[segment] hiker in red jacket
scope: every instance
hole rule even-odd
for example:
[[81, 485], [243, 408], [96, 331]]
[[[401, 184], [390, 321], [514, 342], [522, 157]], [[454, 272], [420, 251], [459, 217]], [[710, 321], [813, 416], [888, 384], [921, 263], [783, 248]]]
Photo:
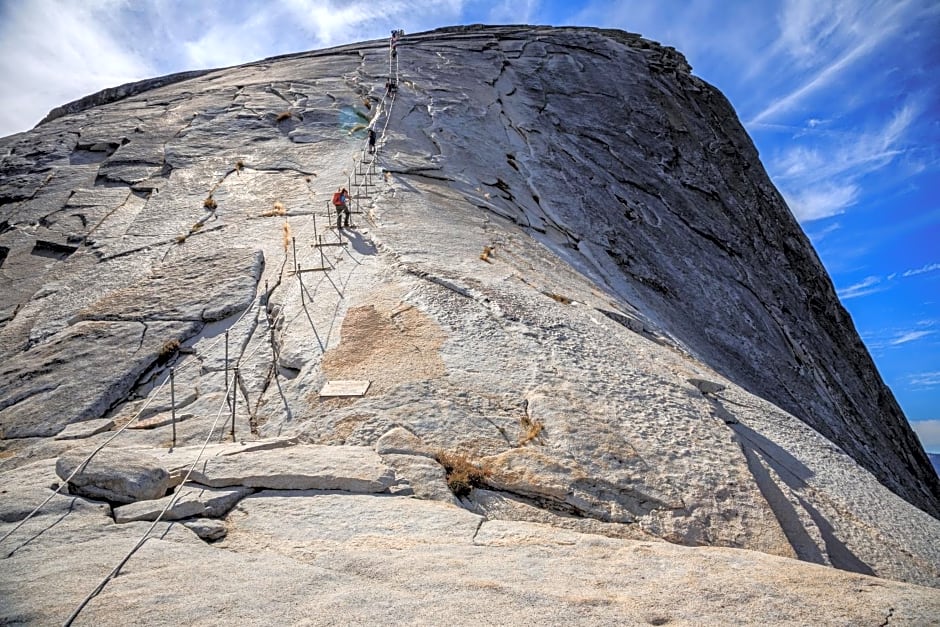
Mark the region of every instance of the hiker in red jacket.
[[344, 227], [349, 228], [350, 211], [348, 207], [348, 191], [344, 188], [340, 188], [336, 193], [334, 193], [332, 201], [336, 209], [337, 223], [337, 229], [339, 230]]

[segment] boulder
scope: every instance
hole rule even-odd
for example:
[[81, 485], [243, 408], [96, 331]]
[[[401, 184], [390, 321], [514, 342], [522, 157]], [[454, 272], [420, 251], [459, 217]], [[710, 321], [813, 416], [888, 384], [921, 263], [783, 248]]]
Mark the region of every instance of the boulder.
[[64, 481], [68, 480], [71, 493], [116, 503], [131, 503], [142, 500], [157, 499], [164, 496], [170, 484], [170, 473], [152, 456], [115, 448], [107, 448], [100, 451], [73, 477], [69, 481], [70, 475], [79, 467], [88, 455], [88, 451], [74, 450], [66, 453], [58, 458], [56, 465], [56, 474]]
[[418, 455], [428, 457], [433, 457], [433, 452], [429, 451], [427, 446], [422, 442], [420, 438], [413, 433], [401, 427], [396, 427], [383, 434], [376, 443], [376, 452], [381, 455], [396, 454], [401, 454], [411, 456]]
[[458, 505], [459, 502], [448, 487], [444, 469], [441, 465], [432, 459], [418, 455], [390, 454], [383, 456], [383, 461], [388, 464], [394, 469], [396, 477], [401, 481], [406, 481], [411, 488], [413, 495], [420, 499], [436, 500]]

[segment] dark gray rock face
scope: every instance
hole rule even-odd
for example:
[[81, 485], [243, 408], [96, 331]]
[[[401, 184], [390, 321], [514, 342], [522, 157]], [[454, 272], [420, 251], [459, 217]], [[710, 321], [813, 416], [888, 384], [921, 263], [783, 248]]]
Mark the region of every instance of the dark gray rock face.
[[[141, 550], [175, 560], [174, 583], [202, 598], [218, 572], [279, 573], [286, 562], [327, 569], [341, 591], [330, 611], [347, 620], [352, 608], [378, 605], [362, 595], [362, 563], [397, 572], [406, 553], [413, 573], [435, 573], [430, 564], [451, 564], [440, 576], [468, 594], [466, 607], [494, 607], [496, 623], [538, 587], [540, 565], [529, 580], [513, 581], [538, 551], [565, 592], [546, 591], [545, 606], [602, 622], [667, 620], [631, 610], [632, 600], [606, 599], [604, 590], [623, 590], [623, 572], [654, 572], [649, 590], [686, 590], [687, 575], [732, 549], [720, 590], [703, 578], [679, 621], [845, 622], [822, 581], [839, 578], [841, 590], [855, 590], [853, 621], [884, 621], [872, 606], [899, 608], [892, 621], [936, 615], [938, 592], [913, 585], [884, 588], [884, 605], [859, 587], [864, 574], [940, 588], [940, 500], [937, 479], [854, 331], [815, 255], [765, 174], [728, 102], [692, 74], [680, 53], [626, 33], [570, 28], [467, 27], [410, 35], [399, 45], [400, 86], [394, 99], [385, 96], [389, 48], [384, 40], [277, 58], [158, 86], [97, 95], [29, 132], [0, 140], [0, 490], [42, 499], [56, 478], [46, 466], [78, 441], [103, 442], [102, 425], [142, 417], [109, 447], [153, 454], [175, 473], [198, 461], [191, 478], [207, 484], [264, 487], [266, 491], [208, 512], [202, 495], [188, 496], [174, 512], [215, 544], [205, 545], [183, 526]], [[86, 559], [144, 524], [115, 521], [75, 496], [58, 498], [24, 530], [41, 529], [75, 504], [75, 513], [0, 565], [0, 593], [13, 600], [0, 622], [28, 615], [36, 622], [62, 622], [60, 592], [77, 602], [102, 559]], [[138, 595], [152, 581], [143, 566], [112, 581], [87, 618], [118, 623], [131, 598], [139, 615], [157, 609], [172, 623], [196, 621], [183, 602]], [[328, 198], [340, 184], [351, 187], [355, 225], [338, 240]], [[82, 586], [56, 587], [56, 573], [21, 577], [62, 555], [82, 565]], [[569, 598], [572, 571], [594, 573], [601, 562], [618, 576], [586, 583], [584, 600]], [[774, 610], [761, 612], [736, 592], [786, 588]], [[369, 381], [363, 396], [320, 398], [325, 382]], [[376, 162], [361, 164], [369, 121], [380, 130]], [[260, 617], [271, 598], [248, 585], [243, 601]], [[284, 623], [302, 621], [300, 605], [278, 603]], [[453, 595], [425, 612], [449, 621]], [[137, 505], [126, 518], [153, 517], [153, 507]], [[168, 376], [175, 366], [175, 435]], [[481, 570], [469, 580], [452, 578], [470, 565]], [[17, 506], [1, 517], [13, 521], [30, 510]], [[223, 515], [213, 526], [187, 518]], [[761, 568], [787, 577], [752, 578]], [[291, 582], [316, 576], [289, 570]], [[786, 594], [813, 599], [795, 607]]]

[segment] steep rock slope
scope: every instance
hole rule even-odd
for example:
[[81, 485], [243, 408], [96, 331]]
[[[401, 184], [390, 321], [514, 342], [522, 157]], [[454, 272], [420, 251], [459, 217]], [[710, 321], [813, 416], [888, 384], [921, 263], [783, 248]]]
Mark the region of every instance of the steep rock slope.
[[[331, 579], [340, 591], [317, 608], [340, 616], [360, 600], [362, 580], [388, 575], [402, 546], [433, 546], [413, 557], [412, 575], [449, 553], [444, 580], [476, 555], [510, 574], [535, 558], [527, 549], [502, 551], [511, 544], [596, 546], [620, 556], [610, 572], [633, 566], [620, 558], [640, 541], [747, 549], [860, 573], [834, 575], [847, 590], [874, 575], [930, 586], [940, 586], [940, 525], [936, 477], [864, 350], [816, 257], [764, 173], [749, 140], [720, 93], [691, 75], [681, 55], [633, 35], [584, 29], [476, 26], [408, 36], [392, 61], [384, 41], [272, 59], [144, 89], [115, 90], [2, 143], [0, 357], [0, 423], [4, 428], [2, 478], [18, 503], [5, 502], [3, 534], [52, 491], [51, 459], [70, 449], [105, 443], [123, 423], [131, 426], [108, 445], [159, 454], [169, 471], [183, 469], [202, 453], [191, 444], [230, 438], [230, 411], [240, 440], [260, 440], [223, 479], [199, 473], [183, 491], [233, 488], [237, 509], [215, 512], [226, 538], [192, 553], [190, 531], [161, 527], [161, 545], [174, 556], [173, 581], [195, 591], [206, 573], [245, 567], [273, 572], [290, 562], [304, 576]], [[14, 601], [4, 619], [62, 619], [45, 582], [62, 574], [50, 556], [81, 562], [82, 581], [106, 574], [123, 549], [102, 549], [136, 534], [140, 523], [117, 524], [90, 499], [60, 496], [7, 541], [2, 593]], [[633, 599], [597, 596], [598, 587], [623, 584], [615, 577], [571, 599], [553, 587], [539, 602], [571, 604], [570, 618], [654, 617], [632, 607]], [[500, 574], [472, 579], [462, 602], [517, 607], [527, 596]], [[361, 484], [339, 461], [370, 448], [381, 458], [379, 496], [322, 493]], [[145, 565], [109, 585], [96, 610], [115, 623], [131, 591], [151, 581]], [[940, 603], [936, 592], [891, 583], [892, 605], [915, 621]], [[333, 446], [337, 462], [313, 461], [315, 481], [279, 466], [261, 449], [288, 446], [288, 459], [305, 459]], [[337, 237], [329, 196], [343, 183], [353, 191], [355, 229]], [[299, 537], [287, 521], [312, 517], [336, 528], [353, 519], [371, 522], [350, 532]], [[462, 455], [485, 471], [453, 496], [443, 477]], [[363, 397], [320, 398], [326, 380], [369, 380]], [[653, 549], [649, 568], [664, 574], [671, 559], [703, 560], [709, 553], [666, 554]], [[749, 604], [700, 589], [707, 615], [721, 621], [726, 602]], [[743, 550], [720, 568], [761, 570], [761, 558]], [[881, 603], [854, 596], [859, 618], [884, 620]], [[805, 620], [800, 608], [783, 605], [753, 620]], [[800, 596], [822, 577], [808, 565], [794, 565]], [[594, 552], [551, 549], [547, 554], [587, 567]], [[166, 616], [200, 618], [182, 597], [162, 608]], [[362, 153], [369, 122], [381, 132], [376, 160]], [[187, 496], [175, 519], [216, 510]], [[176, 447], [172, 440], [168, 367], [175, 366]], [[835, 621], [840, 611], [812, 598], [822, 622]], [[67, 587], [69, 603], [81, 600], [81, 581]], [[782, 583], [761, 579], [746, 597]], [[336, 565], [319, 561], [322, 550], [343, 556]], [[390, 71], [399, 83], [394, 95], [383, 88]], [[42, 572], [27, 583], [15, 573]]]

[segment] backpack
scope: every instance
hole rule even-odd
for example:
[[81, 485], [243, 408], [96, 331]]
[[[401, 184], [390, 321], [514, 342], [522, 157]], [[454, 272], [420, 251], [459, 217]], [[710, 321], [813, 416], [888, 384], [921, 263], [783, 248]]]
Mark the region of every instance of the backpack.
[[342, 197], [341, 192], [335, 192], [333, 195], [332, 199], [332, 203], [336, 206], [337, 206], [342, 204]]

